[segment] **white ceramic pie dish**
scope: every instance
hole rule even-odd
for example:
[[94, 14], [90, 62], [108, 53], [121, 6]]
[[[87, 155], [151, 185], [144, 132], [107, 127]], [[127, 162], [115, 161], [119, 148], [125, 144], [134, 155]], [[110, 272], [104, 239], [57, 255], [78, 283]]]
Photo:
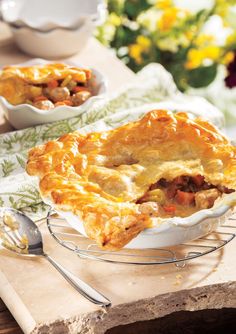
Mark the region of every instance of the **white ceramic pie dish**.
[[53, 59], [66, 58], [82, 51], [86, 46], [91, 37], [92, 37], [95, 26], [101, 25], [105, 21], [106, 15], [105, 10], [100, 10], [96, 16], [89, 16], [84, 18], [81, 21], [80, 25], [72, 29], [67, 29], [59, 26], [59, 27], [46, 31], [37, 30], [27, 26], [20, 26], [10, 25], [11, 30], [15, 42], [22, 51], [33, 56], [49, 59]]
[[[236, 192], [229, 194], [225, 194], [220, 198], [216, 200], [213, 208], [201, 210], [185, 218], [175, 217], [166, 219], [156, 218], [152, 218], [153, 223], [153, 227], [144, 230], [135, 238], [125, 246], [125, 248], [136, 249], [143, 249], [169, 247], [185, 243], [199, 238], [217, 229], [217, 227], [223, 225], [232, 214], [233, 210], [236, 205]], [[51, 199], [43, 197], [44, 202], [49, 205], [62, 217], [67, 221], [70, 226], [86, 237], [86, 233], [84, 227], [81, 217], [70, 212], [57, 209]], [[94, 124], [92, 128], [88, 125], [81, 129], [82, 133], [88, 133], [93, 132], [97, 129], [104, 131], [109, 129], [106, 123], [98, 120], [96, 127]], [[141, 110], [137, 110], [133, 109], [132, 111], [137, 114], [134, 118], [140, 117]], [[118, 119], [120, 122], [122, 112], [118, 113]], [[166, 108], [167, 107], [164, 103], [162, 107]], [[113, 120], [117, 117], [114, 115]], [[181, 107], [180, 110], [184, 110]]]
[[[173, 246], [188, 242], [192, 240], [197, 239], [215, 230], [219, 226], [223, 225], [232, 213], [233, 208], [236, 204], [236, 193], [231, 193], [216, 201], [215, 205], [210, 209], [201, 210], [187, 217], [183, 218], [177, 217], [165, 219], [156, 219], [152, 218], [154, 227], [144, 230], [135, 238], [125, 246], [125, 248], [136, 249], [143, 249], [167, 247]], [[54, 208], [54, 206], [50, 199], [46, 198], [43, 198], [44, 202], [50, 205], [62, 217], [67, 221], [70, 226], [86, 237], [87, 237], [84, 227], [83, 222], [79, 216], [75, 215], [71, 212], [62, 211]]]
[[44, 58], [53, 59], [65, 58], [82, 51], [84, 49], [92, 35], [95, 25], [91, 20], [87, 19], [82, 25], [75, 29], [71, 30], [59, 28], [54, 29], [47, 32], [43, 32], [33, 29], [29, 27], [20, 27], [10, 26], [13, 37], [15, 42], [20, 49], [24, 52], [31, 55]]
[[[77, 116], [87, 111], [94, 103], [96, 101], [102, 98], [107, 89], [107, 82], [105, 78], [102, 73], [95, 69], [91, 69], [93, 73], [92, 80], [96, 83], [95, 86], [97, 91], [97, 95], [90, 97], [86, 102], [81, 105], [77, 107], [65, 106], [58, 106], [53, 109], [49, 110], [42, 110], [35, 107], [29, 104], [25, 104], [13, 105], [8, 102], [3, 96], [0, 96], [0, 103], [3, 110], [8, 121], [12, 124], [14, 128], [19, 129], [25, 128], [37, 125], [66, 119]], [[46, 60], [36, 58], [23, 63], [16, 65], [24, 66], [41, 65], [46, 64], [51, 62]], [[71, 65], [80, 67], [80, 65], [74, 62], [68, 61], [62, 61], [65, 63]]]

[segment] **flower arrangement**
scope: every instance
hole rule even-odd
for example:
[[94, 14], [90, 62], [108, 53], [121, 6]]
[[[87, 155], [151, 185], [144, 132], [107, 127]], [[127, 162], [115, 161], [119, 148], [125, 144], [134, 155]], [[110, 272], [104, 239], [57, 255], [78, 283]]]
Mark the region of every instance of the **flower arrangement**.
[[[232, 9], [236, 2], [235, 0], [213, 0], [210, 8], [202, 9], [194, 12], [177, 6], [176, 2], [171, 0], [108, 0], [108, 8], [109, 14], [107, 20], [103, 26], [99, 27], [96, 33], [97, 38], [103, 43], [115, 49], [117, 54], [130, 68], [136, 72], [146, 65], [151, 62], [159, 62], [172, 74], [179, 89], [183, 91], [190, 87], [198, 88], [207, 86], [213, 81], [217, 73], [217, 68], [220, 63], [228, 66], [230, 62], [234, 60], [234, 50], [236, 50], [236, 32], [235, 17], [232, 18]], [[225, 38], [219, 41], [215, 34], [207, 31], [206, 27], [209, 21], [217, 16], [221, 20], [222, 28], [226, 30]]]

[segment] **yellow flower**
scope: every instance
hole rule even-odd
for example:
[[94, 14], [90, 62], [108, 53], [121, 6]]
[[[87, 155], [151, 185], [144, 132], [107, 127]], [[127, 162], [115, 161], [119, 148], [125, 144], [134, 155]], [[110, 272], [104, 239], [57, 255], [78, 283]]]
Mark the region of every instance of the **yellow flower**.
[[214, 42], [215, 38], [213, 35], [205, 34], [203, 34], [203, 33], [196, 37], [195, 42], [196, 46], [201, 47], [205, 45], [209, 45], [207, 44]]
[[169, 7], [163, 11], [160, 17], [157, 22], [157, 27], [160, 31], [164, 32], [168, 31], [174, 27], [175, 26], [180, 25], [182, 24], [184, 19], [186, 19], [187, 15], [189, 15], [189, 13], [187, 10], [178, 8], [176, 7]]
[[140, 45], [136, 44], [131, 44], [129, 47], [129, 53], [130, 57], [134, 59], [137, 64], [141, 64], [142, 62], [142, 49]]
[[226, 45], [228, 46], [234, 44], [236, 44], [236, 31], [234, 32], [227, 37], [226, 41]]
[[121, 25], [121, 20], [120, 15], [119, 17], [116, 13], [112, 12], [109, 16], [109, 23], [117, 27], [117, 26]]
[[225, 65], [227, 65], [233, 61], [234, 57], [234, 52], [230, 51], [228, 52], [227, 52], [223, 58], [222, 63]]
[[186, 38], [190, 41], [191, 41], [194, 35], [195, 34], [191, 31], [186, 31], [185, 34]]
[[169, 8], [165, 10], [157, 23], [157, 26], [159, 30], [163, 31], [167, 31], [171, 29], [174, 25], [176, 21], [177, 17], [178, 9], [174, 7], [175, 8]]
[[145, 36], [141, 35], [139, 35], [136, 39], [136, 43], [129, 46], [129, 53], [130, 57], [134, 59], [137, 64], [141, 64], [143, 60], [142, 55], [144, 53], [148, 53], [149, 50], [151, 46], [151, 42], [149, 38]]
[[203, 52], [204, 58], [205, 58], [213, 60], [218, 60], [220, 56], [220, 48], [216, 46], [208, 46], [202, 49], [202, 54]]
[[142, 51], [146, 52], [147, 51], [150, 49], [151, 43], [150, 39], [148, 37], [141, 35], [139, 35], [136, 40], [137, 44], [141, 47]]
[[220, 55], [220, 48], [216, 46], [208, 46], [201, 49], [193, 49], [193, 48], [188, 51], [187, 57], [187, 61], [185, 64], [185, 68], [190, 69], [194, 69], [202, 65], [204, 60], [208, 59], [209, 60], [216, 61], [219, 59]]
[[155, 6], [159, 9], [163, 9], [161, 10], [171, 7], [173, 5], [173, 1], [171, 0], [157, 0]]
[[185, 68], [190, 70], [193, 69], [197, 68], [197, 67], [201, 66], [202, 62], [204, 58], [203, 53], [199, 50], [195, 49], [191, 49], [188, 51], [187, 58], [187, 62], [185, 64]]

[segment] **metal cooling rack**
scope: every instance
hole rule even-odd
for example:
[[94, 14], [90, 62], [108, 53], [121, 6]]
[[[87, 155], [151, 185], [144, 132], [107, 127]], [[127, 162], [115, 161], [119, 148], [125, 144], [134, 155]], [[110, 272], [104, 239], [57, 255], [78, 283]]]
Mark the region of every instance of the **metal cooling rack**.
[[47, 225], [50, 233], [57, 242], [61, 245], [77, 254], [82, 258], [90, 259], [107, 262], [108, 263], [129, 264], [138, 265], [156, 265], [173, 263], [177, 266], [184, 267], [187, 261], [209, 254], [220, 249], [234, 239], [236, 235], [236, 212], [228, 219], [227, 224], [219, 227], [213, 232], [203, 237], [196, 240], [173, 247], [153, 249], [124, 249], [114, 252], [101, 250], [97, 245], [74, 229], [62, 218], [53, 211], [49, 211], [47, 218]]

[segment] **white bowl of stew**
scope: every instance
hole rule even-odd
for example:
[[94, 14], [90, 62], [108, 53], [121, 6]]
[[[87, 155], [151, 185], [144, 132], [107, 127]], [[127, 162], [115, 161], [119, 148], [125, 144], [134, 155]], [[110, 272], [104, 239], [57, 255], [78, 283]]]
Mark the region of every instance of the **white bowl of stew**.
[[[102, 98], [107, 89], [107, 82], [102, 73], [95, 69], [91, 69], [91, 76], [90, 80], [91, 90], [87, 89], [83, 90], [89, 92], [82, 101], [78, 101], [79, 105], [71, 105], [63, 104], [62, 101], [53, 101], [48, 98], [49, 102], [44, 102], [43, 99], [34, 101], [26, 101], [29, 103], [11, 104], [4, 96], [0, 95], [0, 104], [4, 112], [5, 116], [14, 128], [20, 129], [47, 123], [68, 119], [82, 114], [92, 107], [94, 103]], [[51, 63], [55, 63], [42, 59], [33, 59], [15, 66], [26, 67], [37, 65], [43, 65]], [[67, 61], [61, 62], [62, 63], [76, 67], [84, 68], [73, 62]], [[48, 104], [51, 109], [45, 109], [43, 104]], [[60, 88], [61, 82], [59, 82], [55, 88]], [[73, 98], [70, 91], [70, 99]], [[74, 90], [75, 94], [77, 94], [75, 88]], [[66, 90], [66, 91], [68, 95], [68, 90]], [[51, 105], [52, 102], [54, 106]]]

